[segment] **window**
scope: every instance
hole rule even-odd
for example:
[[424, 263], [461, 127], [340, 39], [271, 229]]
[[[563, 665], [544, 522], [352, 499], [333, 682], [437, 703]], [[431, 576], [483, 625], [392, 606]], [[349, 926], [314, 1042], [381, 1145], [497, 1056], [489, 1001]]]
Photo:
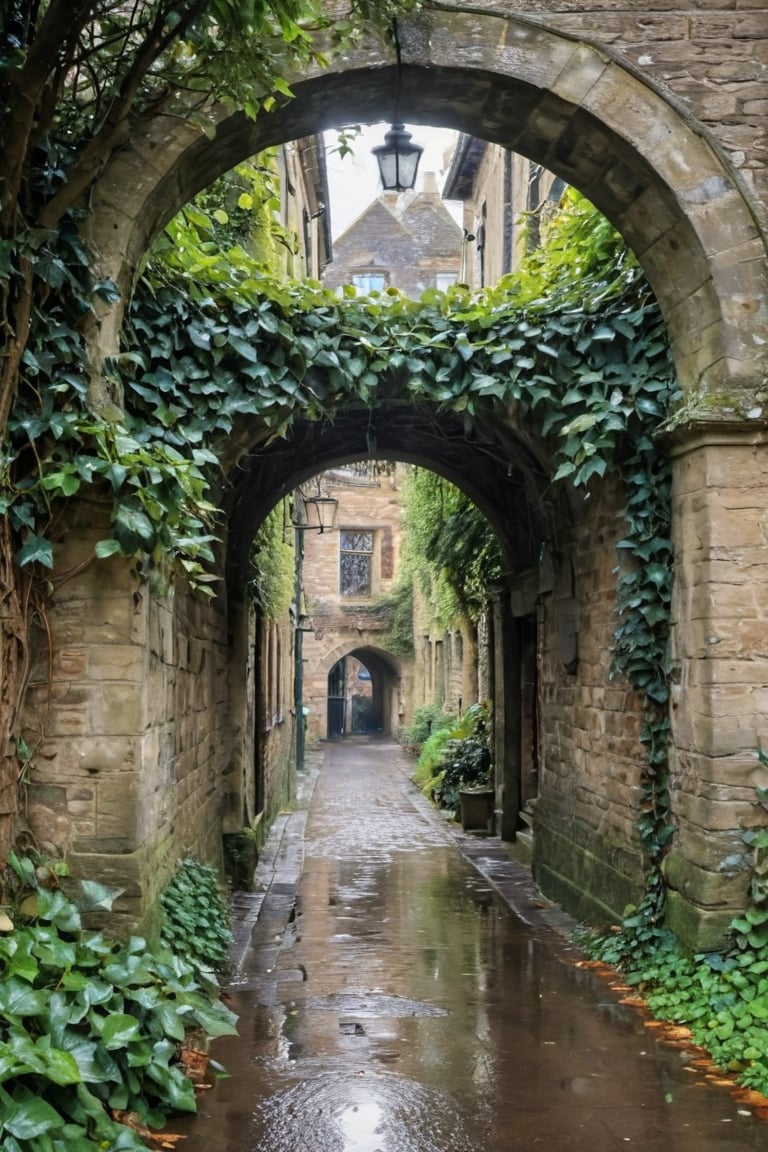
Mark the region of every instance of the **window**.
[[372, 531], [343, 530], [340, 533], [340, 589], [342, 596], [359, 597], [370, 596], [372, 591], [372, 570], [374, 535]]
[[365, 295], [375, 291], [379, 292], [384, 290], [386, 286], [386, 278], [384, 274], [376, 273], [353, 274], [353, 283], [359, 295]]
[[260, 645], [262, 656], [261, 660], [264, 715], [264, 729], [267, 730], [283, 722], [284, 662], [283, 648], [279, 628], [274, 622], [266, 622]]

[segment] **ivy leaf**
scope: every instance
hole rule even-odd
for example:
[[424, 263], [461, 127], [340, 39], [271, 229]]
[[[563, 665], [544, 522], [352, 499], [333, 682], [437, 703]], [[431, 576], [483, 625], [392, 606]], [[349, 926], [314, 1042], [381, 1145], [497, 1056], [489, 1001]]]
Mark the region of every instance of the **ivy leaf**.
[[0, 1090], [0, 1125], [4, 1131], [20, 1140], [31, 1140], [62, 1125], [62, 1115], [43, 1099], [35, 1095], [24, 1087], [18, 1087], [10, 1097], [4, 1090]]
[[102, 559], [107, 558], [123, 551], [120, 541], [112, 538], [103, 540], [97, 542], [94, 551], [96, 556]]
[[21, 566], [33, 563], [39, 563], [48, 568], [53, 569], [53, 550], [51, 542], [43, 537], [31, 534], [15, 555], [16, 562]]
[[142, 545], [151, 545], [155, 538], [155, 529], [149, 517], [142, 511], [129, 504], [119, 504], [115, 513], [115, 539], [119, 541], [122, 548], [127, 554], [131, 554], [138, 550]]
[[102, 1040], [107, 1050], [113, 1050], [125, 1047], [139, 1035], [141, 1028], [139, 1020], [134, 1016], [122, 1013], [114, 1013], [107, 1017], [102, 1028]]
[[0, 1011], [10, 1016], [39, 1016], [44, 1015], [47, 1009], [48, 995], [47, 991], [35, 989], [13, 977], [0, 983]]

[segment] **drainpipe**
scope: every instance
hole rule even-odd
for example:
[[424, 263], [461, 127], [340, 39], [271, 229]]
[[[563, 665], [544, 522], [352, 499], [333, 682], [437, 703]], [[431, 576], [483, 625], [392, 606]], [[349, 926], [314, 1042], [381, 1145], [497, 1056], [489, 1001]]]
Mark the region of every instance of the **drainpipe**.
[[295, 607], [294, 636], [294, 703], [295, 725], [295, 767], [297, 772], [303, 771], [305, 758], [305, 737], [303, 699], [303, 635], [301, 624], [302, 573], [304, 552], [303, 533], [300, 529], [295, 529], [294, 536], [295, 562], [294, 569], [295, 583], [294, 587]]
[[503, 230], [502, 253], [502, 276], [512, 272], [513, 258], [513, 199], [512, 194], [513, 172], [513, 158], [511, 150], [505, 148], [504, 155], [503, 182]]

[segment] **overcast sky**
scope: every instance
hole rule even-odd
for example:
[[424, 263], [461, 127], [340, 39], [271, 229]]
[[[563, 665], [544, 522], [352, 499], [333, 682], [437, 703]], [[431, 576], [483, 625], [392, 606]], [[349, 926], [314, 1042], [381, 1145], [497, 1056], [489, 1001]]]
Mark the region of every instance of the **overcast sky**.
[[[336, 131], [325, 132], [328, 181], [329, 185], [332, 238], [337, 238], [380, 193], [380, 184], [377, 165], [370, 149], [384, 142], [384, 135], [390, 126], [384, 123], [370, 126], [362, 126], [362, 132], [353, 142], [354, 154], [341, 158], [338, 153], [338, 135]], [[452, 130], [406, 125], [406, 129], [412, 134], [413, 142], [423, 145], [425, 151], [420, 160], [417, 184], [419, 190], [425, 172], [436, 172], [439, 186], [444, 172], [444, 152], [457, 140], [457, 133]]]

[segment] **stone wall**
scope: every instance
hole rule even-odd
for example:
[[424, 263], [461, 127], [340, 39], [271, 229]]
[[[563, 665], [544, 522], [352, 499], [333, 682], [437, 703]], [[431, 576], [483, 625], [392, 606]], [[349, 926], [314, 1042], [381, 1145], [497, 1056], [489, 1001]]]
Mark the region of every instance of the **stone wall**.
[[539, 797], [534, 803], [534, 872], [543, 889], [577, 914], [591, 920], [614, 921], [626, 905], [642, 893], [641, 859], [635, 823], [639, 815], [640, 775], [646, 752], [640, 743], [641, 701], [620, 677], [611, 677], [611, 655], [615, 628], [616, 544], [621, 537], [623, 498], [615, 485], [608, 483], [593, 491], [589, 501], [574, 504], [577, 518], [561, 569], [543, 581], [547, 590], [539, 597], [540, 719]]
[[[603, 47], [622, 61], [639, 77], [669, 94], [680, 107], [694, 115], [713, 136], [750, 194], [765, 227], [768, 223], [768, 27], [763, 0], [691, 0], [672, 6], [664, 0], [622, 0], [618, 5], [606, 0], [534, 0], [525, 6], [526, 17], [578, 42]], [[481, 1], [475, 7], [493, 11], [513, 11], [510, 4]]]
[[52, 644], [49, 682], [47, 645], [42, 636], [28, 694], [26, 739], [35, 752], [27, 806], [28, 826], [43, 850], [66, 857], [73, 872], [123, 889], [112, 925], [131, 927], [145, 914], [182, 856], [192, 854], [215, 862], [221, 859], [222, 803], [222, 767], [230, 761], [232, 738], [228, 702], [227, 647], [222, 608], [173, 590], [159, 596], [137, 580], [128, 562], [118, 558], [89, 563], [95, 542], [105, 536], [100, 508], [93, 516], [83, 515], [56, 549], [57, 580], [48, 617]]
[[744, 907], [751, 854], [743, 839], [744, 830], [767, 823], [764, 808], [758, 803], [756, 789], [768, 786], [768, 772], [758, 761], [755, 750], [768, 747], [768, 482], [765, 434], [740, 436], [714, 430], [676, 444], [674, 502], [675, 550], [677, 577], [673, 604], [672, 773], [671, 796], [677, 832], [666, 866], [672, 926], [703, 946], [722, 935], [736, 911]]

